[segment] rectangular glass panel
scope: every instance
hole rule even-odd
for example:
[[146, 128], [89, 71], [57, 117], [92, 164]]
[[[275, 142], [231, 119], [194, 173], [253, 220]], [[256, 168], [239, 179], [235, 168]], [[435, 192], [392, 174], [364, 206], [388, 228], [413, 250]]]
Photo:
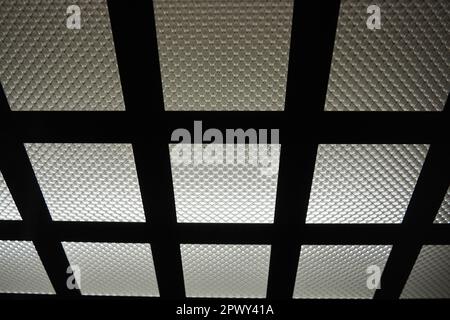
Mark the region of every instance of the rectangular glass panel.
[[[450, 85], [450, 73], [448, 33], [450, 29], [450, 2], [446, 0], [377, 0], [342, 0], [340, 10], [327, 95], [325, 111], [441, 111], [444, 107]], [[371, 30], [366, 23], [373, 27], [378, 11], [370, 5], [375, 5], [379, 8], [380, 28]]]
[[215, 297], [246, 298], [263, 298], [266, 296], [270, 256], [270, 246], [264, 245], [219, 245], [181, 244], [181, 250], [186, 292], [187, 297]]
[[73, 270], [78, 268], [80, 276], [78, 285], [83, 295], [107, 295], [130, 296], [159, 296], [159, 292], [150, 244], [108, 243], [88, 243], [66, 242], [63, 245]]
[[293, 6], [293, 0], [263, 1], [243, 0], [220, 1], [210, 0], [155, 0], [154, 5], [165, 105], [166, 110], [175, 111], [183, 110], [250, 111], [279, 111], [284, 109], [288, 59], [289, 55], [290, 35]]
[[375, 292], [376, 287], [371, 286], [378, 283], [377, 281], [368, 277], [381, 276], [392, 246], [387, 245], [303, 245], [301, 251], [294, 292], [294, 298], [299, 298], [320, 299], [324, 298], [341, 299], [355, 299], [372, 298]]
[[132, 147], [126, 144], [26, 144], [26, 148], [45, 199], [53, 219], [63, 221], [106, 221], [129, 222], [145, 222], [145, 218], [135, 165]]
[[275, 204], [278, 175], [280, 145], [247, 145], [241, 144], [233, 145], [211, 144], [207, 145], [195, 144], [179, 144], [170, 146], [170, 151], [177, 217], [178, 222], [201, 223], [272, 223], [274, 218]]
[[38, 254], [32, 242], [30, 241], [0, 241], [0, 292], [5, 293], [49, 294], [55, 294], [54, 290]]
[[[123, 98], [116, 60], [106, 1], [100, 0], [68, 0], [50, 1], [46, 0], [22, 1], [0, 0], [0, 44], [1, 42], [0, 78], [11, 109], [15, 111], [91, 111], [124, 110]], [[80, 29], [67, 28], [67, 21], [76, 22], [79, 13]]]
[[423, 246], [410, 275], [401, 295], [401, 298], [424, 299], [450, 299], [450, 245], [426, 245]]
[[379, 144], [367, 145], [320, 145], [318, 151], [306, 222], [311, 223], [398, 223], [402, 221], [422, 167], [428, 150], [428, 145], [383, 145]]

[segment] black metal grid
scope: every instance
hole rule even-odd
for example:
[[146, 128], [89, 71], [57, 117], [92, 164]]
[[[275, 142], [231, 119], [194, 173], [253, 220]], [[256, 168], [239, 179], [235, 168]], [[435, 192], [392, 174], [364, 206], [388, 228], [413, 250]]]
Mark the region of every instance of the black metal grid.
[[[450, 244], [450, 226], [432, 224], [450, 181], [447, 123], [449, 98], [443, 112], [323, 112], [340, 4], [340, 0], [312, 1], [295, 1], [292, 29], [285, 110], [280, 112], [165, 112], [164, 107], [152, 1], [131, 2], [107, 0], [126, 110], [121, 112], [11, 112], [4, 92], [0, 90], [0, 141], [1, 145], [0, 168], [24, 221], [0, 221], [0, 240], [32, 240], [44, 265], [58, 298], [99, 299], [81, 296], [79, 291], [66, 288], [66, 270], [69, 264], [60, 241], [131, 242], [151, 243], [161, 299], [184, 299], [185, 295], [179, 243], [264, 244], [272, 244], [267, 298], [275, 300], [292, 298], [301, 244], [393, 244], [382, 278], [382, 289], [376, 290], [375, 299], [398, 299], [423, 244]], [[217, 128], [223, 132], [228, 128], [280, 128], [281, 149], [277, 197], [274, 224], [179, 224], [176, 219], [168, 145], [172, 131], [181, 127], [193, 131], [193, 120], [202, 120], [204, 128]], [[430, 143], [430, 148], [402, 224], [354, 224], [350, 225], [305, 224], [317, 148], [319, 143]], [[25, 142], [132, 143], [146, 218], [149, 223], [54, 222], [51, 218], [24, 147]], [[36, 298], [36, 295], [16, 295], [0, 294], [4, 298], [15, 296]]]

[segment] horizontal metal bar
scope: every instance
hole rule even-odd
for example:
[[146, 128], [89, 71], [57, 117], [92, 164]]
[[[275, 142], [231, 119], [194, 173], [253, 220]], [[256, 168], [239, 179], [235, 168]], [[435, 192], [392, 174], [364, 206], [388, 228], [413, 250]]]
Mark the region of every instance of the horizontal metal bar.
[[[419, 226], [399, 224], [306, 224], [302, 232], [295, 233], [291, 238], [299, 244], [314, 244], [318, 245], [325, 244], [394, 244], [400, 241], [408, 241], [425, 244], [450, 244], [450, 225], [444, 224], [435, 224], [424, 226]], [[164, 236], [166, 230], [142, 223], [100, 222], [52, 222], [46, 226], [46, 237], [63, 241], [86, 242], [123, 242], [136, 243], [153, 242]], [[272, 244], [278, 240], [273, 236], [277, 232], [275, 224], [240, 224], [180, 223], [175, 225], [175, 235], [178, 243], [200, 243], [245, 244]], [[28, 225], [21, 221], [0, 221], [0, 240], [31, 240], [33, 236], [33, 231]]]
[[194, 140], [194, 121], [201, 121], [202, 131], [212, 128], [218, 129], [225, 138], [227, 129], [279, 129], [280, 143], [300, 143], [304, 142], [329, 143], [441, 143], [450, 141], [446, 130], [448, 124], [442, 112], [324, 112], [296, 117], [289, 117], [285, 112], [239, 112], [167, 112], [153, 113], [147, 116], [129, 112], [9, 112], [1, 114], [3, 124], [0, 129], [0, 136], [13, 137], [23, 142], [48, 143], [64, 143], [130, 143], [142, 141], [151, 143], [162, 138], [169, 143], [174, 130], [184, 128], [191, 134], [192, 143]]

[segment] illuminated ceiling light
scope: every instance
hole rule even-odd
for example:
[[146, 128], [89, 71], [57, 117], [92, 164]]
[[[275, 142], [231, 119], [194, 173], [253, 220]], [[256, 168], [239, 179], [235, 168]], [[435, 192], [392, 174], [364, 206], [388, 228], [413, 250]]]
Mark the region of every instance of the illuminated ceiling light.
[[189, 297], [220, 297], [243, 298], [263, 298], [266, 296], [270, 256], [270, 246], [264, 245], [217, 245], [181, 244], [181, 251], [184, 277], [185, 281], [186, 295]]
[[343, 145], [320, 145], [318, 151], [306, 222], [311, 223], [400, 223], [404, 216], [428, 150], [428, 145]]
[[76, 30], [67, 28], [67, 8], [75, 3], [68, 1], [32, 1], [34, 2], [0, 0], [0, 20], [2, 24], [0, 31], [1, 55], [0, 78], [11, 109], [15, 111], [95, 111], [124, 110], [124, 106], [106, 1], [77, 0], [76, 4], [80, 7], [81, 28]]
[[0, 241], [0, 292], [5, 293], [21, 293], [44, 294], [55, 294], [54, 290], [35, 248], [31, 241]]
[[217, 1], [211, 0], [174, 2], [162, 0], [154, 0], [156, 26], [165, 105], [166, 110], [175, 111], [183, 110], [250, 111], [280, 111], [284, 109], [293, 4], [293, 0], [269, 1]]
[[450, 298], [450, 245], [427, 245], [423, 246], [411, 273], [401, 295], [401, 298], [426, 299], [431, 299], [435, 298], [448, 299]]
[[79, 270], [80, 278], [79, 289], [83, 295], [106, 295], [129, 296], [159, 296], [159, 291], [155, 272], [150, 244], [108, 243], [90, 243], [64, 242], [63, 245], [70, 263], [73, 266]]
[[[218, 155], [224, 155], [217, 161], [217, 157], [213, 156], [206, 145], [195, 144], [197, 145], [186, 145], [185, 153], [181, 159], [178, 153], [180, 145], [171, 145], [170, 149], [177, 218], [178, 222], [194, 223], [273, 223], [274, 216], [279, 164], [280, 145], [225, 145]], [[229, 157], [226, 156], [227, 148], [233, 149]]]
[[132, 147], [126, 144], [26, 144], [26, 148], [45, 199], [53, 220], [68, 221], [106, 221], [129, 222], [145, 222], [145, 218], [137, 175], [135, 165]]
[[339, 299], [368, 299], [373, 297], [376, 287], [367, 286], [369, 276], [377, 276], [376, 272], [381, 275], [391, 250], [391, 246], [382, 245], [303, 245], [301, 251], [294, 292], [294, 298], [322, 299], [326, 298]]
[[381, 9], [381, 28], [377, 30], [368, 30], [365, 21], [370, 15], [365, 13], [368, 6], [378, 3], [371, 0], [342, 0], [340, 10], [325, 108], [326, 111], [439, 111], [443, 109], [450, 85], [450, 65], [448, 57], [448, 32], [450, 25], [448, 17], [450, 13], [447, 0], [431, 0], [417, 1], [403, 0], [378, 2]]

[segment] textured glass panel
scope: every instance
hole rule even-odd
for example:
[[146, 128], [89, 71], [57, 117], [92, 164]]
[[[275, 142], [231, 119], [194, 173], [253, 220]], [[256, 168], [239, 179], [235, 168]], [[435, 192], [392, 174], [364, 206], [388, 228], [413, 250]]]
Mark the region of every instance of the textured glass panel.
[[311, 223], [401, 223], [411, 196], [414, 189], [428, 149], [428, 145], [320, 145], [318, 151], [306, 222]]
[[78, 284], [83, 295], [108, 295], [131, 296], [159, 296], [159, 292], [155, 272], [150, 244], [109, 243], [87, 243], [65, 242], [63, 245], [72, 268], [78, 267], [80, 272], [80, 281]]
[[280, 0], [276, 1], [266, 0], [231, 0], [227, 1], [205, 0], [155, 0], [154, 4], [165, 104], [166, 110], [283, 110], [284, 106], [293, 4], [293, 0]]
[[15, 203], [12, 197], [1, 172], [0, 173], [0, 220], [21, 220], [21, 217], [19, 213]]
[[447, 192], [439, 210], [435, 219], [434, 223], [450, 223], [450, 188], [448, 188]]
[[266, 296], [270, 256], [270, 246], [264, 245], [197, 245], [183, 244], [181, 247], [183, 270], [185, 282], [186, 294], [189, 297], [220, 297], [243, 298], [263, 298]]
[[[450, 87], [450, 62], [448, 55], [450, 48], [448, 33], [450, 29], [450, 2], [446, 0], [377, 0], [342, 0], [341, 5], [325, 109], [329, 111], [431, 111], [442, 110]], [[369, 5], [379, 5], [381, 12], [381, 29], [369, 30], [366, 23], [370, 15], [366, 12]]]
[[53, 220], [78, 221], [119, 221], [126, 222], [131, 221], [144, 222], [145, 219], [132, 149], [131, 145], [121, 144], [27, 144], [26, 148]]
[[301, 253], [298, 267], [294, 293], [294, 298], [319, 298], [345, 299], [372, 298], [376, 289], [369, 289], [367, 285], [368, 277], [375, 274], [372, 270], [367, 271], [368, 266], [377, 266], [382, 273], [392, 246], [368, 245], [306, 245], [301, 247]]
[[170, 146], [173, 179], [177, 216], [178, 222], [223, 223], [272, 223], [274, 216], [279, 161], [280, 145], [251, 145], [245, 144], [230, 145], [220, 145], [216, 144], [202, 145], [177, 144]]
[[46, 294], [53, 294], [55, 293], [48, 277], [34, 246], [31, 241], [0, 241], [0, 292], [5, 293], [23, 293]]
[[[46, 0], [23, 1], [19, 0], [0, 0], [0, 19], [1, 23], [0, 34], [0, 78], [12, 110], [26, 111], [59, 110], [69, 111], [82, 110], [124, 110], [123, 101], [106, 1], [102, 0], [60, 0], [56, 1]], [[80, 9], [81, 29], [68, 29], [66, 25], [67, 13], [69, 5], [78, 5]]]
[[402, 293], [400, 298], [416, 298], [421, 299], [430, 298], [441, 298], [450, 299], [450, 245], [427, 245], [422, 247], [421, 251]]

